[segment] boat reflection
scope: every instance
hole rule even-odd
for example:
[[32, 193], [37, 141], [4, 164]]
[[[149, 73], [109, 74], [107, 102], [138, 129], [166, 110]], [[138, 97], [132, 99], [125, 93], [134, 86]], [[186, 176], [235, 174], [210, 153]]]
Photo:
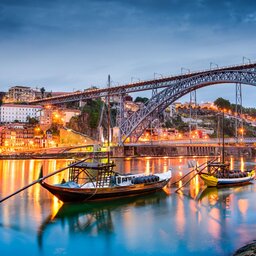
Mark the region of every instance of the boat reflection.
[[244, 192], [249, 191], [252, 189], [252, 184], [246, 184], [246, 185], [234, 187], [225, 187], [221, 188], [213, 187], [206, 187], [204, 188], [200, 191], [199, 192], [196, 197], [196, 200], [199, 201], [207, 200], [210, 205], [215, 205], [219, 203], [225, 199], [226, 200], [230, 195]]
[[126, 212], [128, 209], [142, 207], [150, 205], [161, 205], [165, 203], [165, 199], [169, 196], [164, 191], [160, 191], [152, 195], [149, 195], [141, 197], [126, 198], [121, 200], [114, 200], [103, 202], [99, 202], [63, 204], [59, 209], [57, 213], [53, 213], [48, 216], [43, 222], [39, 228], [38, 233], [38, 242], [39, 248], [43, 248], [43, 236], [46, 231], [48, 232], [60, 225], [63, 229], [68, 230], [69, 235], [76, 233], [86, 233], [89, 235], [96, 236], [100, 234], [108, 235], [114, 232], [114, 224], [112, 220], [112, 216], [115, 212], [119, 212], [123, 218], [123, 222], [126, 222]]
[[[239, 212], [245, 216], [248, 208], [248, 199], [243, 198], [243, 194], [252, 190], [252, 185], [247, 185], [235, 187], [225, 188], [218, 188], [214, 187], [210, 188], [207, 187], [198, 194], [197, 199], [201, 204], [201, 207], [208, 209], [208, 214], [213, 213], [218, 220], [225, 219], [230, 217], [233, 211], [238, 207]], [[236, 205], [232, 204], [235, 198], [236, 203], [237, 201]]]

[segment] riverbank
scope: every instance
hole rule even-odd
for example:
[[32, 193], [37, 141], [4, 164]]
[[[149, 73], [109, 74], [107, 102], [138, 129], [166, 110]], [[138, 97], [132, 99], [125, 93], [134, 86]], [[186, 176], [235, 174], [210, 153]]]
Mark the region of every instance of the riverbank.
[[[221, 146], [205, 145], [183, 145], [185, 146], [178, 145], [174, 146], [148, 145], [141, 145], [131, 146], [127, 145], [125, 146], [119, 146], [111, 147], [111, 151], [110, 156], [114, 158], [133, 157], [174, 157], [185, 156], [189, 157], [194, 156], [217, 156], [221, 154], [222, 148]], [[101, 157], [106, 157], [108, 152], [97, 152], [75, 151], [74, 152], [75, 148], [59, 147], [58, 148], [38, 149], [36, 151], [18, 152], [3, 154], [0, 155], [0, 159], [63, 159], [72, 158]], [[245, 156], [254, 157], [256, 154], [255, 148], [252, 146], [225, 146], [225, 155], [229, 156], [231, 155], [237, 157], [241, 156]]]
[[14, 153], [6, 155], [0, 155], [0, 160], [17, 159], [63, 159], [82, 158], [87, 158], [87, 157], [91, 158], [95, 157], [102, 158], [106, 157], [106, 153], [100, 152], [96, 153], [80, 152], [76, 152], [56, 153], [40, 153], [36, 152], [38, 153], [22, 153], [16, 154]]

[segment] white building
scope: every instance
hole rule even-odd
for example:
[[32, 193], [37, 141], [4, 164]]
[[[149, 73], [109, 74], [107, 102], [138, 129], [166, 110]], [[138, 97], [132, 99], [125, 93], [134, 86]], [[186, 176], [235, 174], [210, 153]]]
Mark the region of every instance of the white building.
[[23, 123], [28, 122], [28, 117], [33, 118], [39, 118], [40, 116], [40, 111], [42, 110], [42, 106], [36, 105], [28, 105], [10, 104], [2, 104], [0, 108], [0, 122], [3, 123], [10, 123], [16, 121], [22, 122]]

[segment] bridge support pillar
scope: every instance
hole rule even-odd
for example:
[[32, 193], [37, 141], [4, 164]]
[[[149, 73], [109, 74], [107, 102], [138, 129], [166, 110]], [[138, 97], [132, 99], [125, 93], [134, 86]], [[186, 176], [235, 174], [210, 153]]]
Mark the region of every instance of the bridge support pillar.
[[81, 108], [85, 106], [85, 102], [81, 100], [79, 102], [79, 108]]
[[236, 105], [235, 109], [236, 113], [235, 126], [235, 131], [236, 141], [237, 143], [242, 139], [243, 141], [243, 132], [244, 134], [243, 127], [243, 122], [241, 118], [242, 114], [242, 90], [241, 83], [236, 83]]
[[123, 145], [122, 137], [121, 133], [120, 128], [124, 120], [124, 113], [125, 109], [124, 104], [124, 94], [121, 94], [120, 97], [119, 107], [117, 109], [117, 118], [116, 122], [118, 127], [119, 127], [118, 140], [118, 144], [119, 146]]

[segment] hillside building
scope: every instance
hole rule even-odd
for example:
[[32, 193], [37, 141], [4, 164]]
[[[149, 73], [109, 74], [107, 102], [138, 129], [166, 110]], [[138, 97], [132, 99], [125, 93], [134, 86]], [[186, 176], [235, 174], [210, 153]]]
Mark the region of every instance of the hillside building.
[[10, 123], [17, 122], [24, 123], [28, 122], [28, 117], [38, 119], [40, 116], [40, 111], [42, 110], [42, 106], [36, 105], [30, 105], [12, 104], [4, 104], [0, 106], [0, 122], [3, 123]]

